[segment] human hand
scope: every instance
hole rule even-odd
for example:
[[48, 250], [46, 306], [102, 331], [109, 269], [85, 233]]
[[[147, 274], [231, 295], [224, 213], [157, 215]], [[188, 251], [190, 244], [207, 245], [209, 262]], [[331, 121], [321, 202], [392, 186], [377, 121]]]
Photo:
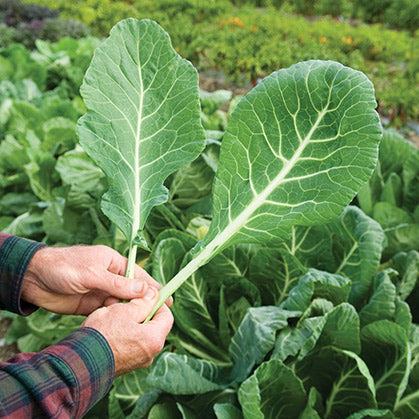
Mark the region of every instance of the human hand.
[[169, 308], [165, 304], [158, 310], [151, 321], [141, 324], [148, 316], [158, 301], [158, 292], [151, 287], [152, 292], [139, 299], [134, 299], [127, 303], [114, 304], [107, 307], [103, 307], [90, 314], [83, 323], [82, 326], [94, 328], [104, 336], [113, 351], [115, 362], [115, 375], [119, 376], [139, 368], [147, 367], [152, 363], [153, 359], [162, 349], [167, 335], [173, 324], [173, 316]]
[[[38, 250], [34, 255], [29, 265], [22, 283], [21, 298], [28, 302], [51, 311], [62, 314], [72, 314], [87, 315], [100, 307], [118, 303], [120, 299], [130, 299], [143, 297], [151, 286], [160, 289], [161, 285], [152, 279], [150, 275], [138, 266], [135, 266], [135, 279], [128, 279], [123, 276], [126, 270], [127, 260], [116, 251], [106, 246], [99, 245], [97, 246], [46, 247]], [[173, 299], [168, 299], [167, 304], [171, 305]]]

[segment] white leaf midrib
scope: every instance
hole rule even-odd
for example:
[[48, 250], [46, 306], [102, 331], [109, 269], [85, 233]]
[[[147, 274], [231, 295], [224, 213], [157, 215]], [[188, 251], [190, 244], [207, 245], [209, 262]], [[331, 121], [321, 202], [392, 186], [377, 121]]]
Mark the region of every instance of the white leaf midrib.
[[140, 143], [141, 127], [143, 106], [144, 90], [142, 71], [141, 66], [139, 44], [139, 40], [137, 40], [138, 62], [138, 74], [139, 76], [140, 90], [138, 112], [137, 126], [135, 138], [135, 148], [134, 169], [135, 175], [134, 179], [135, 185], [134, 192], [135, 190], [134, 206], [133, 213], [134, 213], [131, 236], [131, 243], [133, 242], [138, 232], [140, 224], [140, 170], [139, 153]]
[[279, 173], [272, 182], [270, 182], [264, 190], [254, 197], [251, 202], [217, 237], [210, 242], [206, 248], [212, 252], [214, 250], [220, 245], [226, 242], [245, 225], [253, 213], [261, 206], [265, 203], [268, 197], [281, 183], [293, 168], [310, 141], [311, 137], [323, 118], [323, 117], [327, 111], [327, 106], [319, 115], [315, 123], [290, 160], [288, 160]]
[[309, 143], [313, 134], [328, 110], [328, 103], [327, 106], [320, 112], [316, 121], [309, 132], [292, 157], [282, 169], [276, 177], [261, 193], [254, 197], [250, 204], [219, 234], [203, 248], [201, 252], [172, 279], [171, 284], [166, 290], [169, 294], [171, 287], [177, 289], [178, 281], [182, 283], [197, 269], [204, 264], [212, 257], [214, 253], [245, 225], [256, 210], [265, 203], [267, 198], [279, 185], [285, 178], [294, 166], [303, 152], [305, 148]]
[[[202, 266], [225, 244], [246, 225], [250, 218], [257, 209], [264, 204], [267, 198], [281, 183], [293, 168], [295, 164], [301, 156], [304, 150], [309, 143], [313, 134], [318, 127], [324, 116], [328, 112], [331, 96], [331, 90], [330, 88], [327, 103], [323, 110], [319, 113], [316, 121], [290, 160], [288, 160], [274, 180], [260, 193], [254, 197], [250, 204], [233, 220], [205, 246], [199, 252], [184, 268], [180, 270], [164, 288], [160, 292], [159, 302], [164, 301], [171, 295], [198, 269]], [[227, 187], [227, 193], [231, 192]]]

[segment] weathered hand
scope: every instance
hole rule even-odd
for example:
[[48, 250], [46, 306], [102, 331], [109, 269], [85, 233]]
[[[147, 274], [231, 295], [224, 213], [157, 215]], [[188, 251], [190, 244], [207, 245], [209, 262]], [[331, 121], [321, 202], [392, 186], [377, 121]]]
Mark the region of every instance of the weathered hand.
[[158, 299], [158, 294], [155, 290], [153, 295], [148, 295], [140, 299], [133, 299], [129, 303], [119, 304], [114, 304], [108, 307], [103, 307], [90, 314], [82, 325], [96, 329], [106, 338], [113, 352], [115, 360], [115, 371], [116, 377], [136, 369], [148, 366], [152, 363], [153, 359], [162, 349], [167, 335], [173, 324], [173, 317], [168, 307], [164, 304], [149, 322], [142, 324], [156, 304]]
[[[128, 279], [124, 277], [127, 264], [127, 259], [114, 250], [106, 246], [100, 245], [96, 246], [48, 247], [42, 248], [35, 253], [29, 265], [22, 283], [21, 299], [54, 312], [64, 314], [78, 314], [87, 315], [100, 307], [118, 303], [120, 299], [130, 299], [143, 297], [151, 287], [158, 289], [162, 286], [155, 281], [142, 269], [137, 265], [135, 269], [135, 279]], [[170, 298], [167, 304], [173, 303]]]

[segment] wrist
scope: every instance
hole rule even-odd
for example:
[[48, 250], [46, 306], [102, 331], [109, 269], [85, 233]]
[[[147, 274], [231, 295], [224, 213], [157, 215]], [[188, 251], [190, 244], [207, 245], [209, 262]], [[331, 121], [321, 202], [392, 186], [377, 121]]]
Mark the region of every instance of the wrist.
[[38, 299], [40, 279], [42, 278], [42, 269], [46, 262], [45, 258], [50, 248], [44, 247], [40, 247], [34, 254], [26, 270], [24, 277], [22, 281], [20, 298], [26, 302], [39, 306]]

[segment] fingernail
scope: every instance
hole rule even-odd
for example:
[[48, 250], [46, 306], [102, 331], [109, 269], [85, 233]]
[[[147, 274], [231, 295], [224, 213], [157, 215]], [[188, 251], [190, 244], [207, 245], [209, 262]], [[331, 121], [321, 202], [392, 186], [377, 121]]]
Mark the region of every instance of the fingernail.
[[155, 296], [156, 294], [156, 290], [154, 288], [150, 287], [149, 287], [144, 296], [144, 298], [148, 300], [152, 300]]
[[135, 281], [132, 286], [134, 294], [141, 294], [143, 292], [144, 288], [144, 284], [145, 283], [136, 281], [136, 283]]

